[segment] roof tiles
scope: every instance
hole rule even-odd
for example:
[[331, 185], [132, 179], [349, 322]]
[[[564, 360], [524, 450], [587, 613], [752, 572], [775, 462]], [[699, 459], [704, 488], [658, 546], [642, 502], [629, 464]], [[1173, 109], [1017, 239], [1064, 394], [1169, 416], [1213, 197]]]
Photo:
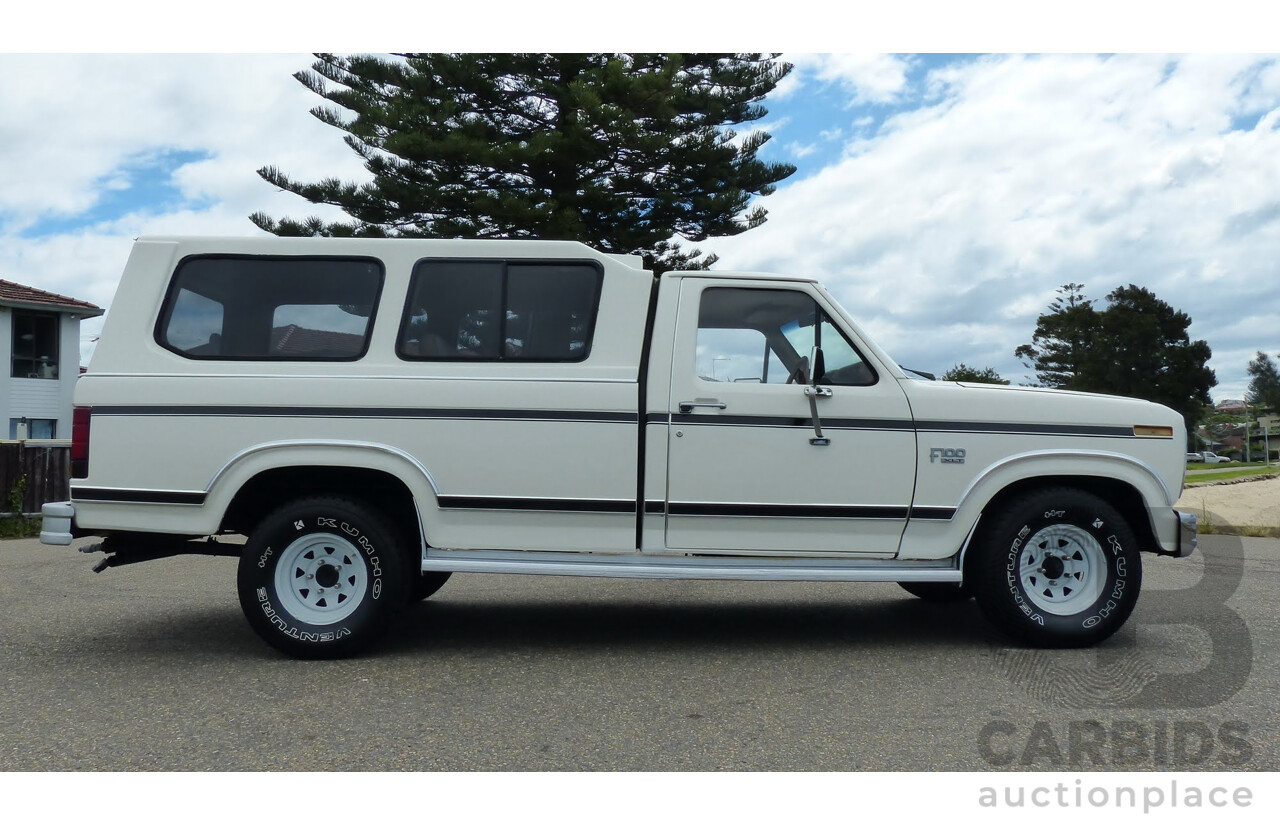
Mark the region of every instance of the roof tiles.
[[77, 310], [96, 315], [102, 314], [103, 309], [91, 303], [12, 282], [0, 279], [0, 304], [13, 304], [47, 306], [51, 308]]

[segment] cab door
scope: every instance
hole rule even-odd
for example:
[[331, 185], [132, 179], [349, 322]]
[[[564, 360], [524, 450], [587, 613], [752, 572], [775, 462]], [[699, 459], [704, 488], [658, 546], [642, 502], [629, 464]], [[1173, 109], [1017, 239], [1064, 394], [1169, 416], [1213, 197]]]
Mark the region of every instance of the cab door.
[[[832, 319], [839, 318], [813, 283], [687, 278], [681, 282], [672, 367], [666, 517], [666, 547], [705, 553], [895, 556], [906, 523], [913, 492], [916, 443], [909, 405], [897, 380], [864, 357], [855, 338]], [[810, 386], [810, 360], [818, 351], [821, 371]]]

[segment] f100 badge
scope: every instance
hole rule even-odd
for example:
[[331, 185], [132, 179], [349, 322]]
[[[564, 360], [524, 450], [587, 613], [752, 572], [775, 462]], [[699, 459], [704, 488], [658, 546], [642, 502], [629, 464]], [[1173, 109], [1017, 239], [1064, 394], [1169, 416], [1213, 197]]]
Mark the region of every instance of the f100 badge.
[[933, 463], [940, 461], [945, 464], [961, 464], [965, 463], [966, 457], [966, 450], [962, 448], [943, 448], [935, 447], [931, 449], [930, 458], [930, 462]]

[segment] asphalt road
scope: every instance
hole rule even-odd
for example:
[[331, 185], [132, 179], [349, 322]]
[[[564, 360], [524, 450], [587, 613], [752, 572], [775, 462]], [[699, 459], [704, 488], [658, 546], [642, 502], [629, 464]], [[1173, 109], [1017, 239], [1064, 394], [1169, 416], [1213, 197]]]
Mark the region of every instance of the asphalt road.
[[1280, 540], [1202, 537], [1202, 554], [1183, 560], [1145, 556], [1144, 595], [1126, 629], [1097, 650], [1045, 652], [1016, 649], [989, 631], [974, 605], [931, 606], [888, 584], [729, 583], [458, 575], [432, 600], [412, 608], [388, 641], [363, 659], [304, 663], [280, 657], [249, 631], [234, 594], [235, 560], [192, 556], [93, 573], [87, 555], [30, 541], [0, 541], [0, 767], [6, 770], [749, 770], [1280, 769]]

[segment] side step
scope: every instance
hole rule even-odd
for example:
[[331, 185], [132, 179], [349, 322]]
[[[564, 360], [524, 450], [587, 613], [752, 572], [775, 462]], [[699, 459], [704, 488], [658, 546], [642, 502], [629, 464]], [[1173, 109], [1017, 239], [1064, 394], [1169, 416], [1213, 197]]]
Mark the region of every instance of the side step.
[[962, 582], [962, 575], [954, 559], [913, 561], [856, 559], [814, 559], [739, 557], [578, 554], [550, 552], [443, 550], [430, 547], [422, 563], [422, 571], [476, 572], [629, 578], [817, 581], [924, 582]]

